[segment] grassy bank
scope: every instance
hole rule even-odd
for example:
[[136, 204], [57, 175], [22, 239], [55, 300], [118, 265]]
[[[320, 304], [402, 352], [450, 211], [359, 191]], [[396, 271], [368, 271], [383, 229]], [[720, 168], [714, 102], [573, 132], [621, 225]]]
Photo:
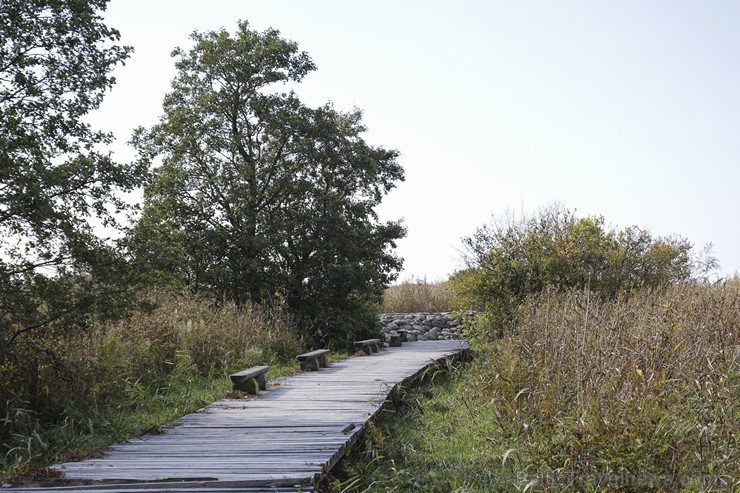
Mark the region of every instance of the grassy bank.
[[519, 309], [513, 326], [500, 338], [483, 317], [472, 332], [476, 359], [468, 368], [407, 395], [406, 405], [385, 417], [369, 435], [365, 450], [344, 463], [338, 482], [348, 491], [728, 491], [738, 487], [738, 454], [737, 450], [740, 346], [740, 286], [737, 282], [718, 286], [683, 285], [660, 292], [641, 292], [626, 300], [596, 301], [584, 292], [557, 293], [550, 290], [529, 299]]
[[104, 446], [153, 429], [225, 396], [231, 389], [229, 374], [235, 370], [259, 364], [271, 364], [269, 378], [297, 370], [293, 359], [303, 348], [279, 312], [260, 306], [245, 306], [240, 309], [228, 304], [215, 308], [203, 298], [152, 292], [148, 301], [157, 308], [137, 312], [125, 322], [94, 325], [94, 329], [83, 334], [42, 332], [29, 335], [19, 343], [14, 356], [2, 369], [4, 415], [0, 417], [0, 474], [3, 478], [45, 475], [44, 466], [64, 458], [79, 457]]

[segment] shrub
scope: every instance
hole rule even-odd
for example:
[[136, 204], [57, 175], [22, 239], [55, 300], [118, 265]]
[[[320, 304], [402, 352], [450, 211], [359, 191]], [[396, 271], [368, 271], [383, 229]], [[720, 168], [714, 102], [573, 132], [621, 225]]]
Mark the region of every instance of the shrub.
[[501, 324], [512, 321], [517, 305], [528, 295], [542, 291], [547, 286], [588, 289], [599, 296], [611, 299], [639, 288], [655, 288], [670, 283], [690, 280], [692, 270], [691, 244], [685, 239], [673, 237], [653, 237], [649, 232], [637, 227], [629, 227], [619, 231], [605, 228], [604, 217], [579, 218], [557, 204], [544, 209], [532, 217], [510, 215], [479, 228], [473, 236], [464, 238], [469, 268], [452, 277], [458, 309], [476, 308], [493, 312]]

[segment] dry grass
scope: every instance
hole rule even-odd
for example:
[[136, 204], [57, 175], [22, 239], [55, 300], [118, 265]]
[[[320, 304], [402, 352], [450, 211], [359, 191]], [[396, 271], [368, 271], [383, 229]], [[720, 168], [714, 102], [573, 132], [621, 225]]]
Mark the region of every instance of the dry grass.
[[411, 279], [387, 288], [384, 294], [382, 310], [383, 313], [404, 313], [427, 312], [446, 312], [452, 310], [452, 301], [453, 293], [451, 285], [448, 281], [432, 283], [422, 280]]
[[[149, 296], [158, 307], [152, 311], [139, 311], [126, 321], [98, 326], [87, 332], [66, 337], [59, 336], [56, 341], [55, 356], [60, 364], [43, 366], [38, 379], [44, 382], [51, 401], [66, 401], [73, 395], [75, 401], [83, 402], [91, 392], [97, 400], [108, 401], [127, 381], [146, 386], [159, 384], [174, 374], [224, 375], [234, 368], [253, 365], [280, 358], [286, 359], [300, 351], [300, 343], [290, 331], [282, 318], [257, 305], [248, 305], [238, 308], [230, 303], [215, 309], [206, 299], [191, 296], [156, 293]], [[62, 396], [54, 396], [53, 392], [63, 392]]]
[[94, 361], [98, 363], [92, 370], [91, 381], [103, 366], [117, 365], [116, 360], [124, 364], [127, 377], [145, 381], [172, 373], [173, 365], [188, 365], [200, 375], [223, 374], [236, 367], [248, 366], [277, 358], [288, 359], [301, 349], [300, 342], [289, 330], [288, 324], [279, 311], [274, 313], [262, 306], [248, 304], [238, 308], [230, 302], [215, 309], [207, 299], [186, 295], [155, 294], [157, 309], [151, 312], [140, 311], [127, 321], [103, 327], [82, 336], [87, 344], [81, 345], [77, 342], [74, 346], [82, 350], [84, 354], [74, 354], [74, 347], [69, 351], [82, 361]]
[[515, 330], [496, 345], [486, 375], [493, 380], [481, 389], [489, 394], [499, 419], [513, 423], [516, 430], [531, 430], [532, 438], [520, 440], [522, 449], [544, 461], [551, 470], [582, 477], [611, 471], [661, 475], [666, 485], [678, 486], [687, 475], [726, 476], [737, 468], [736, 436], [739, 420], [733, 403], [738, 402], [738, 372], [740, 361], [740, 290], [737, 285], [713, 286], [682, 285], [661, 293], [643, 292], [625, 300], [598, 303], [582, 292], [559, 294], [549, 291], [531, 299], [519, 311]]

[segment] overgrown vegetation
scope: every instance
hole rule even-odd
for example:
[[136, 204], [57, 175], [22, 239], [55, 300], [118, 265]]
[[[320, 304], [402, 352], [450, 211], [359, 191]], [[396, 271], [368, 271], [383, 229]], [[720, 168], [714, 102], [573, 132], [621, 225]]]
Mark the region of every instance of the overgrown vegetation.
[[428, 282], [424, 279], [413, 279], [413, 278], [389, 287], [384, 291], [381, 313], [403, 313], [426, 312], [450, 312], [453, 308], [453, 292], [451, 284], [447, 281], [439, 282]]
[[713, 285], [679, 284], [663, 290], [644, 290], [612, 299], [601, 299], [589, 291], [545, 289], [526, 298], [517, 309], [510, 329], [500, 336], [497, 322], [482, 316], [473, 327], [475, 358], [473, 365], [428, 388], [410, 392], [403, 408], [388, 416], [370, 433], [366, 451], [344, 465], [342, 480], [348, 491], [729, 491], [738, 489], [738, 449], [737, 445], [740, 354], [740, 282]]
[[[646, 230], [633, 226], [619, 231], [607, 228], [603, 217], [578, 218], [574, 213], [557, 204], [545, 208], [531, 216], [511, 214], [493, 219], [490, 224], [482, 226], [471, 236], [464, 239], [469, 267], [452, 278], [459, 308], [484, 310], [495, 314], [501, 327], [511, 321], [518, 306], [528, 295], [540, 292], [547, 287], [588, 289], [594, 296], [612, 299], [642, 288], [654, 288], [691, 279], [693, 267], [692, 246], [686, 239], [673, 237], [655, 237]], [[701, 267], [704, 272], [716, 267], [716, 260], [708, 256]]]
[[[137, 163], [116, 164], [104, 150], [113, 137], [84, 123], [114, 82], [110, 71], [130, 56], [131, 48], [119, 45], [119, 33], [101, 21], [107, 0], [7, 1], [0, 3], [0, 363], [0, 464], [3, 476], [21, 475], [68, 454], [82, 453], [162, 424], [226, 394], [231, 370], [259, 363], [272, 363], [274, 375], [294, 368], [285, 362], [308, 345], [340, 346], [377, 331], [374, 309], [402, 263], [392, 250], [405, 231], [399, 222], [380, 223], [374, 209], [403, 176], [396, 152], [365, 143], [361, 112], [307, 107], [291, 92], [277, 92], [274, 83], [297, 83], [315, 68], [309, 56], [273, 29], [258, 34], [241, 21], [234, 36], [224, 31], [193, 34], [194, 49], [175, 51], [177, 72], [159, 124], [136, 132], [133, 141], [140, 154]], [[454, 491], [541, 490], [660, 490], [737, 488], [738, 377], [740, 309], [740, 281], [711, 285], [704, 282], [717, 261], [708, 254], [697, 264], [687, 239], [656, 237], [641, 228], [608, 229], [602, 217], [581, 218], [556, 205], [533, 216], [495, 221], [465, 240], [470, 266], [447, 283], [406, 282], [386, 292], [384, 312], [445, 311], [454, 306], [486, 310], [469, 329], [478, 358], [468, 370], [410, 395], [407, 408], [369, 433], [368, 453], [346, 465], [346, 490]], [[120, 244], [97, 236], [94, 222], [116, 228], [115, 213], [127, 208], [120, 193], [146, 187], [144, 212]]]
[[552, 206], [531, 217], [510, 217], [481, 228], [467, 240], [469, 267], [449, 281], [458, 307], [483, 309], [465, 333], [473, 341], [474, 363], [425, 389], [411, 390], [403, 407], [396, 409], [369, 431], [365, 450], [344, 463], [343, 470], [332, 486], [338, 491], [733, 491], [739, 487], [737, 446], [740, 355], [740, 279], [711, 284], [708, 280], [717, 263], [708, 249], [697, 260], [688, 241], [678, 238], [655, 238], [643, 229], [606, 230], [603, 217], [579, 219], [559, 206]]
[[92, 329], [84, 332], [52, 331], [25, 333], [18, 342], [19, 347], [27, 350], [12, 364], [6, 364], [0, 377], [0, 398], [5, 405], [0, 424], [0, 465], [7, 475], [23, 472], [29, 463], [45, 464], [71, 453], [82, 452], [125, 439], [193, 411], [225, 395], [230, 389], [229, 372], [258, 364], [271, 364], [270, 377], [298, 368], [292, 362], [303, 346], [279, 309], [270, 311], [259, 305], [248, 304], [240, 307], [228, 302], [215, 310], [206, 298], [181, 295], [159, 294], [147, 300], [157, 307], [149, 311], [139, 311], [126, 321], [94, 324]]

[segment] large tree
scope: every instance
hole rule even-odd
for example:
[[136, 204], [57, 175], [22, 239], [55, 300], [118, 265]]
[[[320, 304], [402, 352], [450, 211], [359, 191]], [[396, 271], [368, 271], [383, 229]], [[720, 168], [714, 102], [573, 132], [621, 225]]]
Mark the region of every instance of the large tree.
[[[116, 194], [118, 190], [129, 190], [136, 185], [144, 170], [117, 164], [102, 150], [111, 138], [109, 134], [94, 130], [83, 118], [99, 106], [105, 93], [113, 85], [112, 69], [128, 57], [131, 48], [118, 45], [119, 33], [104, 24], [99, 13], [106, 8], [107, 0], [1, 0], [0, 5], [0, 363], [2, 370], [0, 400], [6, 403], [12, 388], [8, 379], [37, 377], [31, 369], [43, 366], [40, 360], [54, 354], [51, 343], [41, 335], [85, 326], [93, 314], [103, 314], [119, 305], [111, 298], [119, 293], [108, 288], [121, 277], [120, 259], [111, 245], [94, 235], [94, 224], [113, 224], [112, 211], [123, 206]], [[22, 400], [33, 396], [13, 396]]]
[[[361, 136], [364, 131], [359, 110], [343, 114], [329, 104], [315, 109], [302, 104], [293, 91], [281, 92], [278, 83], [296, 83], [315, 68], [311, 58], [293, 42], [282, 39], [278, 31], [255, 32], [241, 21], [234, 37], [224, 30], [193, 34], [194, 47], [190, 51], [175, 50], [177, 75], [164, 102], [164, 114], [158, 124], [149, 129], [139, 129], [133, 138], [145, 162], [158, 157], [162, 162], [146, 195], [145, 210], [132, 238], [132, 248], [148, 277], [182, 282], [195, 291], [209, 291], [219, 300], [247, 301], [283, 296], [307, 336], [314, 340], [361, 332], [370, 326], [359, 314], [362, 306], [379, 297], [382, 287], [392, 279], [402, 262], [390, 250], [405, 232], [398, 222], [380, 223], [374, 209], [404, 173], [396, 160], [398, 152], [368, 145]], [[163, 263], [162, 249], [171, 253]]]

